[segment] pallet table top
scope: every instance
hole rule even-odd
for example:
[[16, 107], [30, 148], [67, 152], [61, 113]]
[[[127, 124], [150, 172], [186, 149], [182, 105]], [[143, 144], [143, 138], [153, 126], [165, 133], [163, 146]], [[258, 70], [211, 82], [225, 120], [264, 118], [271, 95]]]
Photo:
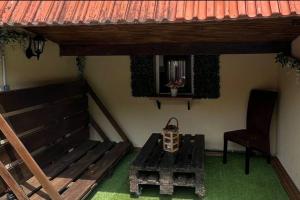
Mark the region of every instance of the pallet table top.
[[204, 170], [204, 135], [180, 135], [180, 149], [175, 153], [171, 153], [163, 151], [162, 140], [162, 136], [158, 133], [153, 133], [147, 141], [134, 161], [131, 167], [138, 169], [149, 171], [159, 171], [165, 169], [169, 169], [178, 172], [189, 172], [199, 170]]
[[165, 194], [172, 195], [174, 191], [175, 186], [191, 187], [195, 188], [195, 194], [202, 198], [205, 194], [204, 177], [204, 135], [180, 135], [180, 144], [179, 149], [176, 153], [164, 152], [163, 147], [162, 134], [153, 133], [147, 141], [134, 161], [131, 166], [129, 172], [130, 192], [135, 196], [139, 196], [141, 193], [141, 187], [144, 185], [159, 185], [160, 189], [160, 194]]

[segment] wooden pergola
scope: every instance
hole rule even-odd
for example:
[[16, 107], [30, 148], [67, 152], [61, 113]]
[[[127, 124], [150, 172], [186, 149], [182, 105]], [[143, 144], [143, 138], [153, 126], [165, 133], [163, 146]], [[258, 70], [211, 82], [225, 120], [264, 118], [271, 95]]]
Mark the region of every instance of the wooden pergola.
[[[25, 29], [40, 34], [59, 44], [60, 48], [60, 54], [64, 56], [77, 55], [117, 55], [140, 54], [217, 54], [250, 53], [274, 53], [282, 51], [289, 51], [291, 42], [300, 34], [300, 19], [297, 16], [288, 18], [246, 19], [232, 21], [215, 21], [183, 23], [165, 23], [157, 24], [153, 23], [141, 24], [129, 24], [82, 26], [59, 26], [29, 27]], [[68, 36], [72, 32], [72, 37]]]

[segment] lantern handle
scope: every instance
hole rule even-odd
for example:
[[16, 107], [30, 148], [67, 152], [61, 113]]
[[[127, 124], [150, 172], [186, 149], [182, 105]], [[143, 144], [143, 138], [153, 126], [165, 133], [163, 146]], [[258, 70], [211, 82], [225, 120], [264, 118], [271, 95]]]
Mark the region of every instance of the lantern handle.
[[176, 121], [176, 125], [178, 129], [179, 127], [178, 119], [174, 117], [171, 117], [168, 121], [165, 127], [166, 129], [167, 127], [173, 119], [174, 120]]

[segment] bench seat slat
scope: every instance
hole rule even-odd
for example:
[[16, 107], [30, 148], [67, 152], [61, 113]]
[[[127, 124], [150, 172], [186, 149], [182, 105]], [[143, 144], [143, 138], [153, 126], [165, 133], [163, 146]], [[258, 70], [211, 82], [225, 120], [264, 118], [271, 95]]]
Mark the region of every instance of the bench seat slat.
[[[90, 151], [83, 157], [76, 162], [64, 171], [51, 180], [51, 184], [53, 185], [56, 190], [60, 192], [67, 186], [83, 172], [93, 163], [97, 160], [107, 151], [111, 148], [112, 144], [113, 143], [99, 143], [95, 148]], [[29, 198], [32, 200], [36, 200], [49, 199], [49, 198], [44, 189], [41, 189], [35, 193]]]
[[[81, 145], [73, 150], [72, 152], [66, 154], [62, 157], [56, 161], [54, 163], [43, 169], [44, 172], [49, 179], [53, 179], [54, 178], [61, 172], [68, 167], [68, 166], [81, 157], [88, 151], [97, 145], [98, 142], [92, 141], [87, 141]], [[41, 188], [41, 186], [37, 179], [33, 176], [21, 185], [24, 191], [27, 195], [30, 195], [37, 190]]]
[[129, 149], [130, 145], [126, 142], [122, 142], [115, 145], [115, 147], [104, 155], [105, 156], [98, 161], [97, 161], [93, 167], [88, 170], [77, 180], [62, 194], [63, 199], [66, 200], [78, 200], [84, 197], [90, 190], [95, 183], [105, 175], [106, 172], [112, 168], [112, 166], [124, 156]]

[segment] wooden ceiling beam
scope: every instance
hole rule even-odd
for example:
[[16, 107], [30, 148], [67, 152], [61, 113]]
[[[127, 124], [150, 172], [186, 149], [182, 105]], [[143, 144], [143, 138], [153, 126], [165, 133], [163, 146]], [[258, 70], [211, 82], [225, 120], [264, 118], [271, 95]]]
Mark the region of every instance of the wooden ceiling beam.
[[45, 36], [46, 38], [59, 44], [72, 44], [76, 45], [81, 44], [113, 45], [118, 44], [118, 45], [137, 44], [141, 45], [145, 44], [174, 43], [201, 43], [205, 42], [210, 43], [227, 43], [231, 42], [240, 43], [248, 43], [252, 42], [257, 43], [271, 42], [290, 41], [300, 35], [300, 18], [267, 18], [263, 19], [244, 20], [218, 21], [213, 21], [193, 23], [163, 23], [159, 24], [155, 23], [133, 24], [109, 24], [97, 25], [59, 26], [57, 25], [41, 27], [27, 27], [26, 30]]
[[168, 43], [148, 44], [112, 45], [104, 45], [70, 44], [64, 44], [60, 45], [60, 56], [85, 56], [108, 55], [139, 55], [170, 54], [174, 55], [191, 54], [239, 54], [262, 53], [271, 53], [286, 52], [290, 52], [290, 47], [291, 41], [286, 41], [282, 42], [263, 42], [233, 43], [177, 43]]

